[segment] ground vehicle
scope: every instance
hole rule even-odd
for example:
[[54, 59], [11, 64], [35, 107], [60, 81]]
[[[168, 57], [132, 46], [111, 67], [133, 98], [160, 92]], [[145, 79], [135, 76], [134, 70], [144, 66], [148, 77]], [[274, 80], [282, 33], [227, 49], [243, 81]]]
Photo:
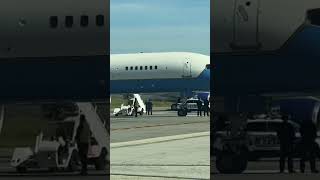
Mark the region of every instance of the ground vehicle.
[[177, 105], [178, 112], [178, 116], [186, 116], [188, 112], [195, 111], [199, 110], [198, 109], [197, 102], [200, 100], [203, 106], [203, 104], [204, 104], [202, 100], [197, 98], [192, 98], [188, 99], [182, 103]]
[[[195, 92], [194, 98], [197, 99], [201, 99], [203, 101], [208, 100], [209, 102], [210, 96], [210, 92], [197, 92], [196, 94]], [[175, 111], [178, 110], [178, 106], [179, 106], [183, 103], [179, 101], [181, 100], [180, 99], [179, 97], [178, 102], [172, 104], [171, 106], [171, 110]], [[210, 103], [209, 106], [210, 108]]]
[[[271, 109], [269, 109], [269, 112], [274, 110], [274, 114], [281, 113], [286, 114], [290, 116], [290, 120], [297, 124], [301, 125], [309, 121], [314, 123], [319, 130], [319, 119], [320, 100], [316, 98], [312, 97], [292, 97], [290, 98], [278, 98], [270, 101]], [[245, 117], [228, 115], [228, 121], [233, 123], [233, 132], [235, 133], [230, 133], [226, 135], [229, 139], [224, 142], [228, 143], [228, 146], [232, 146], [226, 153], [232, 154], [235, 158], [232, 161], [231, 166], [238, 163], [243, 165], [234, 167], [233, 172], [241, 172], [246, 169], [245, 163], [240, 162], [239, 158], [240, 156], [244, 157], [243, 153], [246, 153], [246, 149], [248, 141], [247, 136], [238, 136], [238, 134], [242, 134], [241, 129], [243, 129], [243, 125], [247, 120], [246, 118], [248, 114], [242, 113], [246, 115]], [[241, 146], [244, 150], [238, 148], [240, 143], [244, 143]], [[259, 103], [252, 100], [256, 106], [259, 106]], [[215, 125], [216, 121], [214, 127], [219, 126], [219, 123]], [[318, 145], [319, 144], [320, 140], [317, 140]], [[241, 159], [242, 162], [247, 161], [242, 159]], [[214, 118], [218, 119], [221, 117], [216, 117]], [[241, 106], [245, 107], [245, 104]], [[217, 103], [217, 101], [214, 102]], [[229, 131], [232, 132], [232, 130]]]
[[[47, 104], [43, 106], [44, 112], [44, 116], [50, 116], [54, 113], [53, 120], [49, 121], [47, 128], [42, 130], [36, 138], [35, 148], [27, 147], [23, 147], [15, 148], [11, 161], [11, 165], [16, 168], [18, 172], [23, 172], [27, 171], [27, 168], [46, 168], [50, 170], [55, 170], [60, 169], [73, 171], [77, 169], [79, 164], [78, 149], [75, 139], [76, 133], [80, 120], [80, 114], [84, 114], [89, 125], [92, 137], [89, 146], [88, 155], [89, 163], [93, 163], [98, 170], [105, 169], [108, 160], [109, 144], [109, 136], [104, 123], [105, 120], [98, 114], [98, 104], [86, 103], [68, 103], [63, 105], [51, 104]], [[59, 110], [58, 112], [53, 112], [57, 105]]]
[[[248, 147], [248, 152], [250, 153], [249, 158], [249, 160], [256, 160], [260, 158], [271, 157], [279, 157], [279, 153], [280, 147], [279, 140], [277, 136], [277, 132], [280, 126], [280, 125], [283, 121], [280, 119], [260, 119], [256, 120], [249, 120], [246, 129], [249, 142]], [[296, 134], [297, 139], [299, 136], [299, 128], [300, 126], [296, 123], [289, 121], [289, 123], [294, 127]]]
[[129, 116], [133, 116], [134, 114], [134, 106], [135, 100], [137, 100], [138, 106], [137, 112], [141, 115], [142, 115], [146, 112], [146, 108], [145, 104], [141, 98], [139, 94], [133, 94], [133, 97], [128, 100], [128, 105], [121, 104], [121, 107], [119, 108], [115, 108], [113, 114], [116, 116], [120, 115]]
[[[75, 124], [75, 122], [69, 119], [69, 120], [62, 121], [50, 122], [47, 129], [39, 134], [36, 139], [36, 143], [34, 149], [30, 147], [20, 147], [15, 149], [13, 155], [11, 162], [11, 165], [16, 168], [18, 172], [23, 172], [27, 171], [27, 168], [47, 168], [50, 170], [59, 169], [57, 168], [67, 169], [73, 171], [77, 169], [77, 164], [78, 160], [77, 153], [77, 147], [72, 137], [73, 128]], [[66, 138], [65, 140], [61, 140], [61, 136], [57, 137], [56, 135], [56, 131], [62, 131]]]
[[[247, 161], [257, 160], [261, 158], [279, 157], [280, 147], [279, 141], [277, 136], [277, 132], [280, 126], [283, 121], [280, 119], [265, 118], [261, 119], [248, 120], [245, 131], [244, 138], [241, 139], [241, 135], [238, 140], [242, 143], [238, 144], [240, 148], [243, 153], [241, 157], [232, 163], [238, 163], [238, 169], [232, 169], [226, 160], [226, 156], [233, 157], [230, 153], [229, 148], [233, 148], [228, 145], [230, 140], [228, 136], [228, 124], [225, 129], [220, 131], [217, 131], [214, 136], [214, 142], [213, 149], [215, 153], [214, 154], [216, 157], [216, 165], [218, 170], [223, 173], [230, 173], [243, 171], [246, 167]], [[295, 128], [296, 136], [295, 147], [298, 147], [300, 134], [299, 131], [299, 125], [292, 121], [288, 121]], [[298, 153], [298, 149], [296, 149], [296, 153]]]

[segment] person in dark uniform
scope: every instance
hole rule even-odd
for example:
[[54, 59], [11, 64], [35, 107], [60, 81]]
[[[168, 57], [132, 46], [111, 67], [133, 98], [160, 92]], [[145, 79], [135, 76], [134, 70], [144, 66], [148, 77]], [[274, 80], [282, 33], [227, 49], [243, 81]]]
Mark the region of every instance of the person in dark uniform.
[[316, 127], [312, 122], [308, 121], [308, 122], [303, 123], [300, 128], [301, 138], [301, 147], [304, 149], [301, 149], [300, 172], [301, 171], [303, 174], [305, 170], [305, 162], [308, 158], [310, 162], [311, 173], [318, 173], [318, 170], [316, 170], [316, 164], [315, 160], [316, 156], [316, 152], [317, 150], [315, 140], [317, 136], [317, 131]]
[[134, 100], [134, 109], [135, 117], [137, 117], [138, 109], [138, 103], [136, 97]]
[[77, 129], [76, 138], [77, 146], [78, 144], [79, 154], [80, 158], [82, 167], [81, 171], [81, 175], [87, 175], [87, 162], [88, 164], [87, 155], [89, 146], [90, 136], [90, 129], [88, 124], [86, 120], [86, 118], [82, 113], [80, 116], [80, 123]]
[[197, 116], [202, 116], [202, 102], [199, 98], [197, 101]]
[[293, 146], [295, 135], [294, 127], [288, 122], [288, 116], [286, 115], [282, 115], [283, 123], [281, 123], [280, 127], [277, 133], [278, 133], [278, 137], [280, 141], [280, 173], [283, 173], [284, 171], [285, 163], [285, 159], [288, 158], [288, 169], [290, 173], [294, 173], [295, 172], [293, 169], [293, 162], [292, 158], [293, 154]]
[[149, 105], [150, 115], [152, 115], [153, 108], [153, 104], [150, 98], [149, 100]]
[[204, 116], [207, 116], [205, 115], [209, 116], [209, 101], [208, 100], [204, 100], [204, 107], [203, 108], [204, 112]]
[[151, 114], [150, 113], [150, 111], [149, 100], [145, 103], [146, 107], [147, 115]]

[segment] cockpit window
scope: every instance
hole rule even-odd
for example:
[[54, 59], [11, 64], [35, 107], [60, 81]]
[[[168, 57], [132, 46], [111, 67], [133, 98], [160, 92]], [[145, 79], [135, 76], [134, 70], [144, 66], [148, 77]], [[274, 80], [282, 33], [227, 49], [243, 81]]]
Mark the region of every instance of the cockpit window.
[[211, 65], [209, 64], [207, 64], [206, 67], [206, 69], [211, 69]]
[[320, 26], [320, 9], [314, 9], [309, 11], [308, 12], [308, 18], [309, 22], [313, 25]]

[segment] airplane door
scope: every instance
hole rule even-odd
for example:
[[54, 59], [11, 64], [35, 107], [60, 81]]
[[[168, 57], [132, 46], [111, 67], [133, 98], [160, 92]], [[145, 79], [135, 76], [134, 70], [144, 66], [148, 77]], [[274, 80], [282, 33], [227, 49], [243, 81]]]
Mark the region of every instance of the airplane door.
[[110, 74], [111, 77], [109, 78], [114, 79], [116, 78], [115, 72], [115, 68], [111, 68], [110, 71], [111, 71]]
[[183, 73], [182, 77], [187, 77], [185, 78], [189, 77], [192, 77], [191, 72], [191, 61], [188, 59], [186, 59], [183, 63]]
[[258, 49], [260, 46], [258, 38], [258, 25], [259, 5], [259, 1], [261, 0], [235, 0], [234, 17], [233, 43], [232, 41], [231, 46], [234, 49]]
[[119, 72], [119, 68], [117, 67], [115, 67], [110, 70], [113, 71], [109, 74], [111, 74], [111, 78], [114, 79], [120, 78], [119, 77], [120, 73]]

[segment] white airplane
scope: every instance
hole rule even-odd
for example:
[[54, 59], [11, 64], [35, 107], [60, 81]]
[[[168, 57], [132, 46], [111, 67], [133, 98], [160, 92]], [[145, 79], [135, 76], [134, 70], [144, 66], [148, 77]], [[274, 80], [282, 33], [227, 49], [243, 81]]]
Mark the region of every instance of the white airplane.
[[142, 93], [165, 92], [184, 92], [185, 94], [189, 94], [195, 90], [201, 90], [210, 91], [210, 57], [202, 54], [182, 52], [165, 52], [161, 53], [147, 53], [125, 54], [117, 54], [111, 55], [110, 62], [110, 93]]
[[0, 96], [2, 100], [11, 99], [61, 99], [65, 100], [70, 99], [99, 99], [107, 97], [106, 88], [109, 79], [106, 75], [109, 61], [109, 2], [105, 0], [93, 0], [89, 2], [84, 0], [73, 1], [69, 0], [59, 2], [53, 1], [32, 0], [25, 2], [18, 0], [5, 0], [0, 3], [1, 8], [0, 24], [1, 22], [0, 37], [0, 79], [1, 83]]
[[[214, 0], [211, 4], [211, 29], [211, 57], [214, 62], [214, 73], [211, 79], [214, 83], [215, 105], [213, 109], [217, 115], [223, 114], [224, 118], [230, 120], [231, 124], [230, 137], [235, 137], [231, 143], [223, 146], [228, 148], [225, 153], [220, 153], [216, 159], [217, 168], [222, 173], [241, 173], [247, 168], [247, 152], [243, 147], [247, 147], [242, 142], [238, 141], [240, 132], [246, 120], [241, 114], [263, 112], [268, 111], [267, 107], [270, 103], [270, 97], [316, 95], [320, 94], [320, 1], [316, 0], [242, 0]], [[304, 119], [308, 116], [309, 120], [315, 120], [319, 125], [318, 100], [303, 99], [284, 100], [287, 104], [280, 105], [281, 111], [287, 114], [293, 111], [295, 116]]]
[[299, 0], [270, 0], [266, 1], [256, 0], [233, 0], [229, 1], [221, 0], [215, 0], [212, 4], [212, 42], [211, 57], [213, 58], [215, 67], [212, 81], [215, 83], [215, 96], [220, 96], [231, 97], [253, 95], [268, 95], [268, 96], [285, 94], [294, 95], [308, 95], [319, 94], [320, 90], [319, 68], [320, 64], [320, 1], [316, 0], [301, 1]]

